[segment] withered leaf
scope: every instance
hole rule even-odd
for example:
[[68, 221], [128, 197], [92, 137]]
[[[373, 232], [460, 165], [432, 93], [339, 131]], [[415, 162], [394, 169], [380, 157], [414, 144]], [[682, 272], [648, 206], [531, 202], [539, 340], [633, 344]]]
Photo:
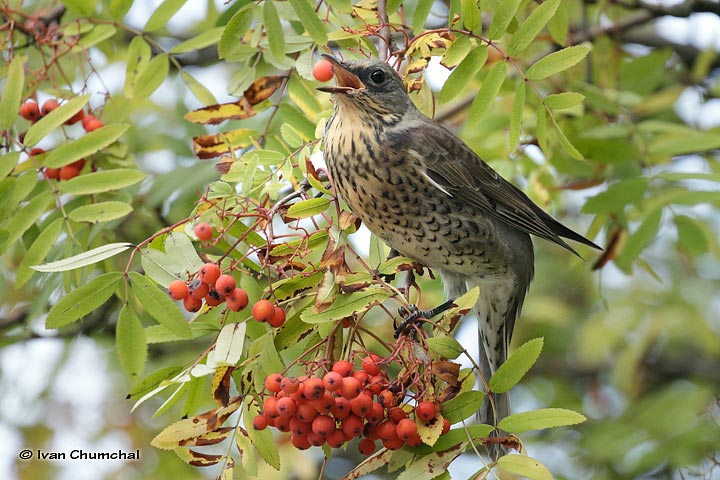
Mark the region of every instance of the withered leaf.
[[213, 377], [212, 384], [212, 388], [213, 396], [218, 404], [222, 406], [227, 406], [229, 401], [230, 385], [231, 378], [234, 367], [230, 366], [218, 367]]
[[442, 360], [432, 362], [431, 370], [433, 374], [450, 385], [458, 385], [459, 381], [458, 379], [461, 365], [458, 363]]
[[179, 445], [187, 447], [194, 446], [204, 446], [217, 444], [225, 440], [235, 429], [235, 427], [224, 427], [190, 439], [186, 439], [179, 442]]
[[282, 84], [285, 78], [284, 76], [266, 76], [258, 79], [245, 90], [243, 96], [250, 105], [255, 105], [269, 98]]
[[252, 139], [258, 133], [249, 129], [237, 129], [221, 133], [199, 136], [193, 138], [193, 149], [194, 153], [198, 158], [203, 159], [214, 158], [228, 153], [232, 150], [248, 147], [252, 144]]

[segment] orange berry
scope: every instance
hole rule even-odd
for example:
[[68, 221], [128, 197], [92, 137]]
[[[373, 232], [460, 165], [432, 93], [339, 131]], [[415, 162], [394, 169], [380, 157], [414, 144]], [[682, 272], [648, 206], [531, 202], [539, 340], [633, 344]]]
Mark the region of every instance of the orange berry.
[[98, 119], [92, 114], [87, 114], [82, 119], [82, 125], [86, 132], [91, 132], [100, 128], [104, 125], [103, 122]]
[[213, 235], [213, 229], [209, 224], [205, 222], [201, 222], [196, 225], [194, 229], [194, 232], [198, 239], [202, 241], [207, 241], [211, 239]]
[[312, 446], [310, 442], [307, 434], [301, 435], [297, 435], [293, 434], [291, 440], [294, 447], [300, 450], [307, 450]]
[[398, 407], [393, 407], [388, 410], [388, 418], [397, 424], [403, 419], [408, 418], [407, 414], [402, 408]]
[[371, 376], [376, 375], [380, 373], [380, 368], [376, 363], [379, 357], [375, 355], [369, 355], [362, 359], [362, 368], [367, 374]]
[[316, 410], [311, 403], [307, 402], [297, 403], [296, 401], [297, 406], [296, 413], [296, 417], [302, 422], [312, 422], [318, 414]]
[[340, 420], [346, 418], [351, 412], [350, 401], [344, 397], [340, 396], [341, 397], [335, 397], [334, 401], [334, 405], [332, 408], [332, 414], [335, 418]]
[[46, 152], [45, 149], [38, 147], [33, 147], [28, 153], [29, 156], [36, 156], [42, 154]]
[[449, 420], [447, 418], [443, 418], [443, 426], [441, 434], [442, 435], [446, 433], [450, 430], [451, 425]]
[[396, 424], [390, 420], [385, 420], [377, 426], [377, 431], [378, 437], [381, 441], [385, 441], [390, 440], [397, 438]]
[[209, 294], [209, 285], [199, 282], [198, 283], [196, 279], [189, 288], [191, 297], [197, 300], [201, 300]]
[[73, 166], [80, 170], [84, 167], [85, 163], [86, 163], [84, 158], [83, 158], [69, 164], [71, 166]]
[[225, 297], [227, 304], [229, 309], [236, 312], [241, 310], [247, 307], [249, 301], [247, 293], [243, 289], [239, 288], [235, 288], [230, 294]]
[[213, 286], [222, 273], [220, 268], [217, 264], [213, 263], [205, 263], [199, 270], [198, 276], [201, 282], [205, 283]]
[[358, 370], [354, 372], [353, 372], [352, 376], [360, 381], [361, 385], [366, 385], [369, 379], [369, 377], [367, 373], [363, 370]]
[[168, 290], [171, 297], [176, 300], [182, 300], [187, 297], [189, 293], [189, 289], [187, 284], [183, 280], [176, 279], [171, 282], [168, 287]]
[[295, 414], [297, 409], [297, 405], [295, 401], [290, 397], [283, 397], [278, 400], [277, 404], [277, 408], [278, 414], [282, 417], [289, 417]]
[[366, 393], [361, 393], [350, 400], [350, 405], [352, 412], [360, 417], [364, 417], [372, 412], [373, 405], [373, 401], [371, 396]]
[[319, 435], [314, 432], [310, 432], [307, 437], [308, 437], [308, 440], [312, 446], [322, 446], [325, 442], [325, 437]]
[[335, 428], [331, 434], [327, 436], [326, 441], [328, 445], [332, 448], [339, 448], [348, 440], [343, 431]]
[[335, 406], [335, 397], [329, 392], [325, 391], [321, 397], [317, 399], [311, 400], [311, 403], [316, 410], [320, 414], [330, 414]]
[[376, 448], [375, 442], [367, 438], [359, 440], [358, 446], [358, 450], [361, 455], [368, 456], [374, 452]]
[[59, 180], [68, 180], [77, 177], [79, 174], [80, 170], [76, 167], [72, 165], [67, 165], [60, 168], [59, 173]]
[[60, 106], [58, 101], [55, 99], [49, 99], [43, 103], [41, 110], [41, 116], [44, 116], [56, 109]]
[[20, 106], [19, 113], [23, 118], [30, 121], [34, 123], [36, 121], [40, 118], [40, 109], [37, 103], [33, 101], [28, 101]]
[[277, 430], [283, 432], [291, 432], [290, 423], [290, 416], [282, 415], [275, 419], [274, 425]]
[[80, 121], [84, 118], [84, 112], [82, 109], [72, 116], [72, 117], [65, 121], [65, 125], [72, 125]]
[[292, 394], [298, 391], [300, 386], [300, 382], [296, 378], [292, 377], [284, 377], [281, 381], [281, 388], [284, 393], [288, 394]]
[[383, 440], [382, 443], [385, 448], [389, 450], [397, 450], [403, 447], [404, 443], [402, 439], [396, 438], [391, 439], [387, 440]]
[[425, 423], [426, 423], [435, 418], [437, 414], [437, 409], [436, 405], [432, 402], [427, 401], [423, 401], [418, 404], [415, 409], [415, 413], [418, 419]]
[[312, 431], [312, 426], [311, 422], [303, 422], [296, 417], [298, 416], [294, 416], [290, 418], [290, 424], [291, 432], [296, 435], [306, 435]]
[[42, 171], [45, 178], [58, 180], [60, 177], [60, 169], [56, 168], [45, 167]]
[[345, 360], [340, 360], [335, 362], [331, 370], [338, 373], [344, 377], [350, 377], [353, 372], [353, 366], [349, 361]]
[[266, 416], [261, 414], [260, 414], [253, 418], [252, 424], [254, 429], [260, 431], [265, 429], [268, 425], [268, 420]]
[[278, 306], [274, 306], [274, 313], [272, 317], [268, 320], [268, 324], [274, 328], [278, 328], [282, 326], [285, 322], [286, 318], [286, 314], [284, 310]]
[[396, 431], [397, 437], [403, 440], [403, 441], [407, 441], [414, 437], [418, 432], [416, 423], [412, 420], [408, 418], [404, 418], [397, 423], [396, 427]]
[[357, 378], [353, 377], [343, 377], [343, 383], [339, 391], [341, 395], [349, 400], [351, 400], [359, 395], [362, 391], [362, 386], [360, 382]]
[[318, 399], [324, 395], [325, 390], [322, 379], [316, 377], [312, 377], [307, 379], [304, 383], [303, 392], [303, 397], [309, 400], [314, 400]]
[[275, 374], [268, 375], [265, 380], [264, 383], [265, 388], [270, 392], [277, 393], [281, 391], [281, 382], [283, 378], [281, 374], [277, 373], [273, 373]]
[[215, 283], [215, 289], [220, 295], [227, 296], [234, 292], [236, 288], [236, 282], [233, 276], [228, 274], [224, 274], [219, 276]]
[[342, 385], [343, 378], [338, 372], [331, 371], [326, 374], [323, 378], [323, 384], [326, 390], [333, 392], [339, 389]]
[[193, 298], [193, 297], [189, 295], [183, 299], [183, 305], [185, 309], [189, 312], [196, 312], [200, 310], [202, 306], [202, 300]]
[[312, 431], [318, 435], [322, 437], [327, 437], [335, 431], [335, 420], [327, 415], [318, 415], [313, 419], [312, 424]]
[[205, 298], [205, 302], [210, 306], [214, 307], [222, 304], [225, 300], [213, 287], [209, 287], [209, 291]]
[[313, 65], [312, 73], [315, 79], [321, 82], [326, 82], [333, 78], [333, 71], [332, 64], [328, 61], [322, 60]]
[[263, 404], [262, 413], [269, 418], [273, 419], [279, 416], [277, 409], [277, 404], [278, 400], [275, 396], [270, 396], [263, 399]]
[[364, 423], [362, 419], [358, 416], [352, 413], [342, 420], [341, 427], [342, 431], [349, 437], [354, 438], [359, 436], [363, 433], [364, 429]]
[[378, 402], [373, 402], [370, 412], [365, 415], [366, 420], [371, 424], [377, 424], [381, 422], [385, 417], [385, 411], [383, 407]]
[[264, 322], [271, 320], [275, 313], [275, 307], [270, 301], [265, 299], [261, 299], [253, 305], [252, 310], [252, 315], [257, 321]]

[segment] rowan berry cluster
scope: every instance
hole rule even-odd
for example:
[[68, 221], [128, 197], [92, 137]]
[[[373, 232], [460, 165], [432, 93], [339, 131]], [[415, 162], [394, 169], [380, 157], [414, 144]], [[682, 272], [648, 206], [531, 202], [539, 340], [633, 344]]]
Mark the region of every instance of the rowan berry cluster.
[[[229, 310], [237, 312], [242, 310], [248, 306], [249, 300], [247, 292], [237, 286], [235, 278], [229, 274], [223, 274], [221, 268], [215, 263], [204, 264], [194, 276], [186, 282], [178, 279], [171, 282], [168, 287], [169, 295], [176, 300], [182, 300], [184, 308], [189, 312], [198, 312], [202, 307], [204, 301], [209, 307], [215, 307], [225, 303]], [[261, 299], [252, 306], [252, 315], [257, 321], [269, 323], [272, 327], [279, 327], [284, 324], [286, 315], [283, 309], [274, 305], [269, 300]]]
[[[24, 118], [33, 124], [51, 112], [57, 109], [60, 105], [57, 99], [48, 99], [41, 106], [33, 100], [29, 100], [22, 104], [19, 110], [19, 114]], [[86, 163], [85, 159], [81, 159], [67, 165], [57, 168], [45, 167], [41, 169], [42, 174], [48, 179], [61, 180], [68, 180], [79, 175]], [[92, 114], [86, 114], [81, 110], [63, 123], [66, 125], [73, 125], [81, 121], [84, 130], [88, 133], [103, 127], [103, 123]], [[46, 153], [43, 148], [36, 147], [31, 149], [28, 153], [31, 157]]]
[[264, 398], [261, 413], [253, 419], [253, 429], [262, 430], [270, 426], [282, 432], [290, 432], [292, 444], [300, 450], [325, 444], [336, 449], [354, 438], [360, 438], [358, 449], [362, 455], [369, 455], [375, 452], [377, 440], [386, 448], [394, 450], [407, 446], [418, 446], [423, 442], [417, 428], [439, 421], [443, 422], [443, 435], [451, 428], [448, 421], [439, 417], [436, 403], [432, 401], [420, 401], [413, 407], [409, 404], [401, 405], [402, 394], [394, 389], [381, 367], [385, 361], [375, 354], [369, 354], [362, 359], [362, 368], [355, 370], [352, 363], [346, 360], [337, 361], [324, 376], [288, 377], [278, 373], [269, 375], [264, 381], [265, 389], [272, 394]]

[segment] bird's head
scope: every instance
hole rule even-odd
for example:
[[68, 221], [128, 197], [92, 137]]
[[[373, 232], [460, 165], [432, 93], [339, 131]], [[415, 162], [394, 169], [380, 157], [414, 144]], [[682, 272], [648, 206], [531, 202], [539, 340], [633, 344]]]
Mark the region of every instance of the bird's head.
[[403, 115], [410, 108], [414, 108], [412, 101], [406, 91], [403, 81], [397, 72], [384, 62], [373, 60], [351, 61], [340, 61], [329, 55], [321, 55], [332, 64], [337, 86], [318, 87], [318, 90], [333, 94], [340, 105], [371, 112]]

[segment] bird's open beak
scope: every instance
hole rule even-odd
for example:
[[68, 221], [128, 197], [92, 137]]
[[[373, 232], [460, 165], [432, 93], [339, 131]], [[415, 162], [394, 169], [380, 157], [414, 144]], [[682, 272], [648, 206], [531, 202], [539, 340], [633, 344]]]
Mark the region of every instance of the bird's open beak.
[[346, 69], [342, 63], [330, 55], [322, 54], [321, 56], [331, 63], [333, 68], [333, 72], [336, 79], [337, 85], [335, 86], [318, 87], [317, 89], [324, 92], [336, 94], [337, 93], [347, 93], [365, 88], [365, 86], [357, 76]]

